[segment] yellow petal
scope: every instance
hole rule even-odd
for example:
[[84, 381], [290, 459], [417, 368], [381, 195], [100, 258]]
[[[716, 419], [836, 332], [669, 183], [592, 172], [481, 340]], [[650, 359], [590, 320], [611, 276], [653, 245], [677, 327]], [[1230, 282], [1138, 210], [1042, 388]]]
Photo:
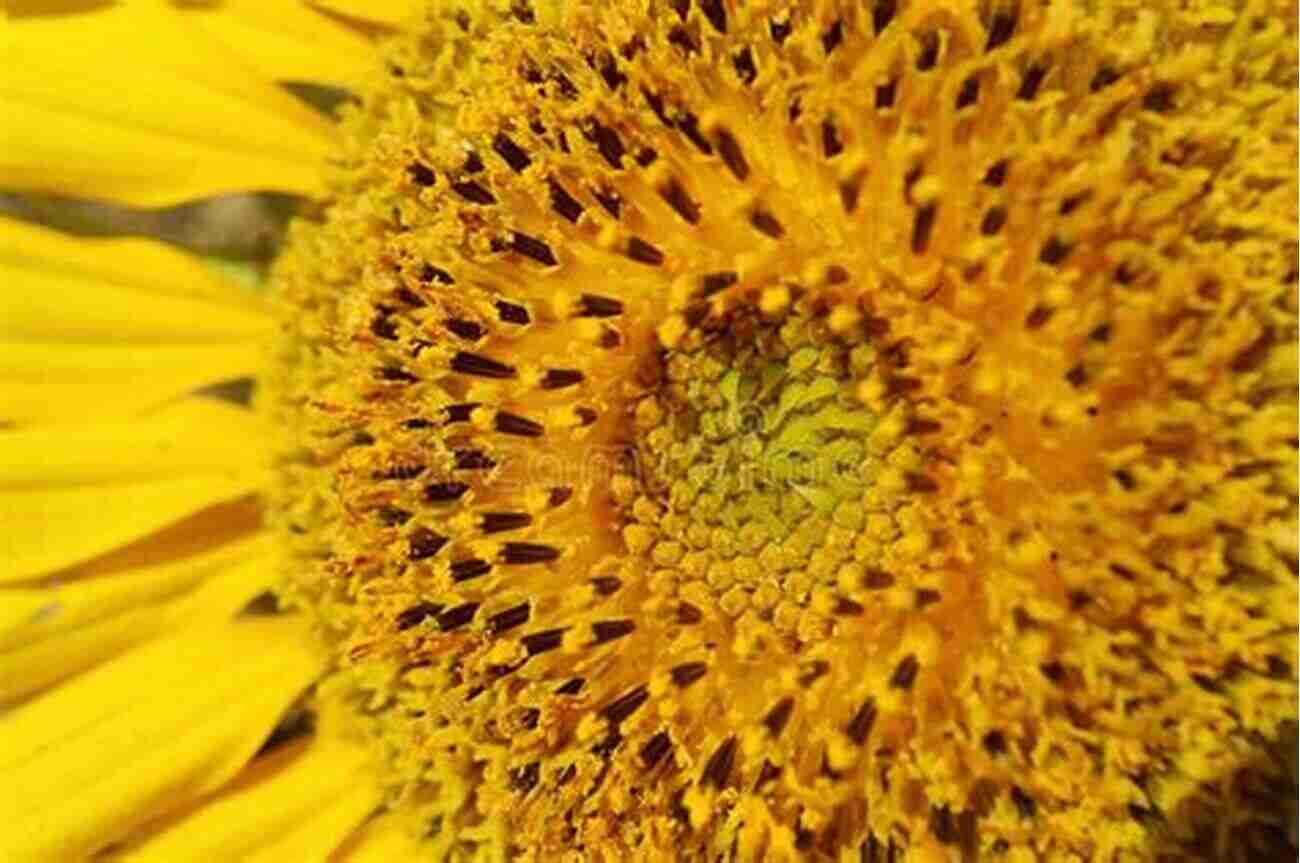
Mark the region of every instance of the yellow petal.
[[324, 861], [382, 800], [379, 788], [367, 775], [370, 752], [358, 745], [319, 735], [289, 759], [270, 757], [275, 762], [269, 771], [255, 761], [248, 774], [225, 791], [147, 839], [124, 856], [130, 863], [170, 863], [193, 860], [290, 861]]
[[177, 627], [231, 616], [274, 582], [277, 570], [267, 536], [221, 546], [206, 553], [125, 574], [28, 589], [0, 589], [0, 703], [14, 701], [95, 666], [133, 646]]
[[0, 583], [32, 578], [127, 543], [208, 506], [242, 496], [256, 490], [263, 481], [257, 472], [233, 470], [223, 473], [208, 473], [163, 479], [76, 488], [0, 491], [0, 524], [5, 525], [0, 541]]
[[263, 305], [238, 285], [218, 275], [198, 259], [160, 243], [140, 239], [114, 240], [76, 238], [14, 220], [0, 218], [0, 282], [6, 287], [0, 303], [0, 338], [13, 341], [203, 343], [265, 339], [275, 325]]
[[183, 807], [223, 786], [252, 756], [284, 710], [321, 669], [304, 622], [292, 617], [263, 617], [192, 629], [136, 649], [0, 719], [0, 769], [5, 775], [0, 804], [6, 823], [0, 834], [0, 859], [17, 862], [79, 859], [128, 835], [146, 822]]
[[266, 360], [264, 347], [255, 343], [149, 346], [18, 343], [0, 341], [0, 424], [84, 419], [89, 411], [101, 419], [127, 417], [208, 384], [258, 374]]
[[0, 343], [0, 422], [25, 422], [67, 418], [83, 419], [90, 404], [97, 418], [125, 416], [206, 384], [258, 372], [264, 359], [262, 348], [275, 326], [262, 303], [191, 256], [150, 240], [82, 240], [13, 220], [0, 220]]
[[137, 418], [96, 423], [66, 422], [41, 427], [0, 430], [0, 490], [33, 489], [120, 482], [207, 472], [219, 472], [232, 465], [251, 467], [268, 463], [270, 434], [260, 415], [247, 408], [210, 398], [192, 397], [177, 401]]
[[131, 543], [60, 571], [52, 576], [52, 580], [67, 582], [72, 580], [124, 575], [141, 569], [165, 565], [193, 555], [205, 554], [229, 543], [239, 542], [260, 530], [263, 525], [262, 508], [256, 499], [246, 497], [206, 509]]
[[394, 27], [400, 27], [425, 8], [427, 4], [418, 0], [308, 0], [312, 5], [354, 18]]
[[65, 14], [15, 16], [0, 30], [0, 115], [5, 117], [5, 144], [0, 149], [0, 185], [154, 206], [235, 190], [268, 189], [311, 195], [321, 191], [319, 166], [328, 150], [331, 132], [327, 122], [246, 65], [238, 55], [187, 22], [165, 3], [142, 0]]
[[313, 82], [355, 87], [379, 69], [377, 48], [369, 39], [337, 18], [322, 14], [298, 2], [267, 4], [264, 0], [222, 0], [217, 3], [197, 5], [178, 5], [180, 10], [190, 16], [193, 23], [239, 54], [265, 78], [280, 81]]
[[340, 863], [390, 863], [417, 860], [428, 853], [428, 848], [421, 845], [417, 830], [397, 817], [390, 815], [383, 815], [372, 820], [359, 831], [344, 849], [340, 857]]

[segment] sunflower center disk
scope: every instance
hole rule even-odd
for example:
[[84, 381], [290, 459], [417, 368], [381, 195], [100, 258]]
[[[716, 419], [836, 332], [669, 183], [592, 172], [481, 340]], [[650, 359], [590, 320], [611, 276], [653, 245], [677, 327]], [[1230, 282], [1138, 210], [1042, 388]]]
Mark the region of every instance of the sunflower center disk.
[[277, 271], [286, 327], [271, 403], [286, 435], [274, 518], [291, 553], [285, 597], [315, 612], [335, 663], [319, 697], [344, 701], [387, 761], [392, 792], [441, 860], [1144, 860], [1182, 818], [1219, 837], [1217, 810], [1258, 758], [1254, 740], [1295, 714], [1296, 320], [1294, 16], [1173, 2], [553, 2], [432, 3], [417, 33], [390, 44], [387, 79], [346, 114], [330, 202], [298, 222]]
[[[810, 340], [810, 320], [794, 316], [780, 327], [749, 321], [690, 351], [671, 351], [664, 362], [664, 380], [658, 392], [636, 401], [632, 414], [638, 432], [634, 468], [641, 473], [640, 493], [626, 509], [623, 534], [630, 550], [678, 576], [688, 597], [698, 597], [706, 584], [718, 608], [734, 619], [751, 609], [793, 636], [803, 624], [816, 630], [821, 625], [809, 610], [814, 589], [833, 590], [841, 568], [853, 559], [849, 535], [861, 528], [872, 497], [872, 475], [879, 470], [879, 460], [869, 455], [877, 417], [854, 397], [850, 383], [870, 369], [874, 354], [866, 344], [853, 348], [832, 341], [819, 346]], [[623, 475], [614, 484], [619, 491], [631, 487]]]

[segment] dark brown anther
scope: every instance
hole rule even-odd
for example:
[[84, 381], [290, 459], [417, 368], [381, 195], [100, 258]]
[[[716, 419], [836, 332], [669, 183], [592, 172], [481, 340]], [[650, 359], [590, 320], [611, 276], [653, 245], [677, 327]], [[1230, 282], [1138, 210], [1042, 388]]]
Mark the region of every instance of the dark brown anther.
[[624, 309], [623, 303], [619, 300], [612, 298], [589, 294], [584, 294], [579, 298], [576, 317], [589, 317], [604, 318], [620, 315]]
[[560, 389], [579, 384], [584, 380], [583, 372], [573, 369], [548, 369], [539, 384], [542, 389], [551, 390]]
[[746, 46], [732, 56], [733, 66], [739, 79], [744, 86], [751, 86], [757, 76], [757, 71], [750, 48]]
[[414, 383], [419, 381], [419, 378], [399, 366], [384, 366], [376, 370], [376, 376], [380, 379], [388, 382], [401, 383]]
[[462, 403], [448, 406], [445, 410], [446, 417], [445, 422], [448, 424], [460, 423], [469, 421], [474, 410], [481, 405], [478, 403]]
[[539, 239], [523, 233], [516, 231], [512, 235], [511, 247], [514, 251], [545, 266], [556, 266], [558, 262], [549, 245], [545, 242]]
[[729, 130], [719, 129], [715, 135], [719, 156], [737, 180], [744, 181], [749, 176], [750, 168], [737, 140]]
[[1037, 809], [1037, 805], [1034, 799], [1018, 786], [1012, 785], [1010, 791], [1010, 796], [1018, 811], [1022, 818], [1028, 819], [1034, 817]]
[[774, 239], [781, 239], [784, 235], [784, 228], [774, 215], [764, 209], [756, 209], [750, 213], [750, 223], [757, 230]]
[[992, 236], [997, 234], [1005, 224], [1007, 215], [1006, 210], [1000, 206], [994, 206], [988, 210], [982, 220], [980, 228], [982, 234], [986, 236]]
[[1066, 674], [1065, 667], [1058, 661], [1052, 661], [1040, 665], [1040, 671], [1044, 677], [1054, 684], [1059, 685], [1065, 680]]
[[788, 17], [785, 21], [769, 20], [769, 32], [773, 41], [779, 45], [783, 44], [792, 32], [793, 28], [791, 22]]
[[1119, 72], [1112, 67], [1107, 65], [1102, 65], [1097, 70], [1089, 85], [1092, 92], [1097, 92], [1113, 84], [1119, 80], [1121, 76]]
[[730, 778], [735, 756], [737, 744], [736, 737], [732, 736], [723, 741], [710, 757], [703, 770], [701, 777], [702, 783], [711, 785], [720, 790], [726, 786]]
[[1034, 63], [1027, 68], [1021, 81], [1020, 87], [1017, 93], [1017, 100], [1028, 101], [1034, 99], [1048, 71], [1046, 64]]
[[900, 661], [890, 680], [890, 686], [906, 691], [910, 690], [918, 674], [920, 666], [915, 655], [910, 654]]
[[[441, 284], [447, 285], [454, 284], [455, 280], [449, 272], [439, 267], [427, 263], [422, 265], [418, 278], [423, 283], [428, 284], [435, 281]], [[422, 302], [418, 305], [424, 305]]]
[[488, 623], [490, 631], [495, 635], [499, 635], [527, 622], [530, 618], [531, 610], [529, 603], [525, 602], [499, 612], [490, 617]]
[[612, 55], [607, 54], [599, 64], [598, 71], [610, 90], [615, 91], [622, 87], [629, 80], [619, 69], [616, 61]]
[[382, 314], [375, 317], [372, 321], [370, 326], [370, 330], [372, 334], [379, 338], [387, 340], [396, 340], [398, 337], [398, 330], [397, 326], [390, 318]]
[[676, 615], [677, 622], [684, 625], [691, 625], [699, 623], [703, 618], [702, 612], [695, 606], [689, 603], [683, 602], [678, 605]]
[[937, 203], [927, 203], [918, 208], [915, 215], [911, 240], [912, 253], [919, 255], [925, 254], [928, 249], [930, 239], [938, 208]]
[[609, 596], [617, 592], [621, 588], [622, 583], [619, 579], [614, 577], [605, 576], [592, 579], [590, 583], [597, 595], [604, 596]]
[[638, 151], [634, 158], [639, 167], [646, 168], [653, 164], [658, 158], [658, 153], [655, 149], [648, 147], [641, 147]]
[[940, 49], [940, 39], [938, 34], [934, 32], [928, 32], [918, 35], [921, 42], [921, 49], [917, 57], [916, 64], [918, 71], [928, 71], [937, 65]]
[[1014, 33], [1016, 25], [1015, 9], [1002, 9], [993, 13], [987, 27], [987, 39], [985, 51], [992, 51], [1009, 41]]
[[877, 716], [877, 709], [874, 699], [868, 698], [853, 715], [845, 729], [846, 736], [857, 745], [861, 746], [865, 744], [869, 736]]
[[[589, 426], [593, 424], [598, 417], [597, 412], [593, 409], [584, 406], [574, 407], [574, 412], [582, 426]], [[609, 346], [603, 344], [601, 346]]]
[[492, 567], [490, 563], [484, 560], [476, 558], [470, 558], [453, 562], [450, 568], [450, 573], [454, 582], [461, 582], [480, 577], [491, 571]]
[[617, 620], [599, 621], [592, 624], [592, 645], [600, 645], [627, 635], [634, 631], [636, 627], [634, 622], [628, 619]]
[[478, 341], [486, 334], [486, 330], [478, 323], [462, 319], [454, 319], [445, 320], [445, 325], [450, 332], [468, 341]]
[[625, 153], [625, 148], [618, 134], [611, 128], [593, 120], [590, 127], [590, 136], [602, 156], [609, 165], [616, 169], [622, 168], [622, 158]]
[[1007, 178], [1008, 168], [1008, 162], [1004, 159], [996, 162], [988, 168], [982, 180], [983, 184], [993, 187], [1001, 187]]
[[678, 26], [671, 29], [667, 35], [667, 41], [681, 50], [683, 54], [688, 56], [699, 51], [699, 47], [686, 28], [681, 26]]
[[914, 599], [916, 611], [922, 610], [929, 606], [937, 603], [941, 601], [942, 597], [941, 593], [936, 590], [928, 588], [920, 588], [915, 591]]
[[428, 618], [436, 617], [443, 609], [442, 605], [426, 601], [422, 601], [409, 607], [398, 614], [396, 618], [396, 628], [401, 631], [408, 630]]
[[494, 304], [501, 322], [517, 325], [525, 325], [530, 323], [531, 319], [526, 307], [498, 299]]
[[446, 632], [452, 631], [472, 621], [479, 607], [479, 603], [469, 602], [440, 613], [437, 618], [437, 622], [441, 631]]
[[515, 368], [483, 355], [462, 351], [454, 356], [451, 363], [451, 370], [464, 374], [493, 379], [507, 379], [515, 377], [517, 373]]
[[1007, 743], [1004, 733], [996, 729], [986, 733], [983, 738], [982, 743], [985, 750], [990, 756], [997, 757], [1007, 752]]
[[424, 487], [424, 496], [427, 502], [438, 503], [452, 502], [460, 499], [469, 489], [468, 483], [453, 481], [447, 482], [432, 483]]
[[1166, 113], [1174, 108], [1174, 95], [1176, 90], [1173, 84], [1163, 82], [1153, 85], [1143, 97], [1143, 109], [1157, 113]]
[[660, 197], [687, 223], [693, 225], [698, 224], [700, 220], [700, 209], [698, 204], [690, 197], [685, 188], [676, 178], [669, 178], [658, 190]]
[[863, 605], [855, 601], [845, 597], [838, 597], [834, 610], [834, 614], [847, 617], [860, 616], [865, 613], [865, 609]]
[[634, 236], [629, 239], [626, 253], [629, 258], [635, 261], [652, 266], [662, 265], [665, 259], [664, 255], [660, 250], [639, 237]]
[[773, 737], [779, 737], [784, 730], [793, 714], [794, 702], [793, 697], [785, 697], [770, 709], [762, 721], [764, 726]]
[[413, 529], [408, 538], [408, 559], [415, 561], [427, 559], [435, 555], [445, 546], [448, 541], [446, 537], [440, 535], [425, 527], [418, 527]]
[[1054, 310], [1043, 306], [1036, 306], [1026, 315], [1025, 325], [1026, 329], [1033, 330], [1041, 328], [1054, 314]]
[[612, 217], [616, 219], [620, 217], [622, 209], [622, 198], [617, 192], [609, 189], [595, 189], [591, 192], [604, 210]]
[[688, 662], [673, 667], [670, 672], [671, 678], [674, 684], [681, 688], [686, 688], [707, 674], [708, 666], [703, 662]]
[[973, 104], [977, 101], [979, 93], [979, 78], [973, 75], [964, 81], [960, 89], [956, 98], [955, 105], [956, 109], [960, 110]]
[[617, 725], [629, 717], [647, 701], [649, 697], [647, 685], [641, 684], [615, 699], [601, 710], [602, 717], [612, 725]]
[[494, 417], [494, 429], [501, 433], [516, 436], [533, 438], [542, 436], [544, 432], [543, 426], [535, 421], [519, 415], [499, 410]]
[[436, 181], [436, 176], [433, 170], [421, 162], [417, 161], [407, 165], [407, 172], [411, 179], [416, 185], [427, 188], [433, 186]]
[[661, 730], [648, 740], [643, 746], [640, 752], [640, 758], [645, 769], [650, 770], [657, 766], [670, 752], [672, 748], [671, 738], [667, 732]]
[[573, 496], [573, 489], [565, 486], [558, 486], [550, 489], [547, 503], [549, 508], [555, 508], [560, 506], [567, 502]]
[[568, 101], [576, 100], [580, 94], [579, 90], [568, 76], [559, 71], [553, 71], [550, 76], [550, 80], [556, 85], [560, 97]]
[[393, 480], [402, 481], [413, 479], [422, 474], [426, 468], [424, 465], [406, 463], [396, 465], [390, 468], [372, 473], [372, 479], [379, 481]]
[[703, 275], [700, 280], [701, 290], [701, 295], [706, 298], [737, 283], [739, 275], [733, 271], [723, 271]]
[[931, 832], [941, 844], [950, 845], [956, 844], [960, 839], [956, 821], [949, 807], [945, 806], [932, 806], [930, 811], [929, 826]]
[[560, 555], [560, 550], [552, 546], [537, 543], [519, 542], [507, 542], [501, 550], [501, 560], [507, 564], [531, 564], [551, 562], [557, 559]]
[[584, 210], [581, 204], [552, 178], [548, 183], [551, 207], [558, 214], [572, 223], [576, 223]]
[[407, 523], [412, 516], [412, 513], [404, 509], [393, 506], [385, 505], [378, 507], [375, 511], [375, 516], [382, 525], [386, 527], [398, 527]]
[[514, 790], [522, 794], [526, 794], [532, 790], [538, 785], [540, 776], [540, 764], [535, 761], [511, 772], [511, 785]]
[[562, 644], [564, 630], [556, 628], [522, 636], [521, 642], [530, 656], [535, 656], [557, 648]]
[[695, 114], [688, 111], [681, 114], [676, 118], [675, 127], [692, 142], [701, 153], [707, 156], [713, 154], [713, 148], [700, 132], [698, 118]]
[[493, 150], [516, 172], [522, 172], [530, 166], [531, 160], [525, 151], [521, 148], [503, 132], [498, 132], [493, 139]]
[[1077, 389], [1082, 387], [1087, 383], [1088, 377], [1087, 372], [1082, 364], [1075, 364], [1064, 375], [1066, 381], [1073, 387]]
[[406, 305], [417, 308], [421, 308], [427, 305], [424, 300], [408, 288], [402, 287], [395, 292], [395, 297]]
[[480, 529], [485, 535], [522, 529], [530, 525], [534, 519], [528, 512], [488, 512], [481, 515]]
[[843, 152], [844, 146], [838, 128], [831, 118], [826, 118], [821, 125], [822, 148], [824, 156], [828, 158], [833, 158]]
[[497, 462], [480, 450], [469, 448], [462, 448], [453, 451], [455, 470], [486, 470], [496, 466]]
[[875, 35], [879, 36], [892, 21], [897, 13], [897, 0], [875, 0], [872, 11], [872, 21]]
[[581, 692], [585, 684], [584, 678], [574, 678], [567, 681], [555, 690], [555, 694], [559, 695], [574, 696]]
[[753, 790], [757, 791], [781, 775], [781, 769], [769, 761], [765, 759], [754, 785]]
[[894, 107], [897, 94], [897, 79], [888, 82], [882, 85], [877, 86], [875, 94], [875, 107], [882, 110]]
[[717, 32], [723, 34], [727, 33], [727, 21], [725, 8], [722, 0], [699, 0], [701, 10], [706, 18]]
[[1058, 237], [1054, 236], [1049, 239], [1040, 252], [1039, 260], [1043, 263], [1052, 266], [1060, 264], [1067, 258], [1071, 251], [1071, 246], [1063, 241]]
[[461, 198], [470, 203], [486, 206], [496, 204], [496, 198], [487, 188], [472, 180], [464, 180], [452, 183], [452, 188]]
[[837, 18], [822, 34], [821, 39], [822, 46], [825, 54], [829, 55], [843, 42], [843, 23], [841, 19]]

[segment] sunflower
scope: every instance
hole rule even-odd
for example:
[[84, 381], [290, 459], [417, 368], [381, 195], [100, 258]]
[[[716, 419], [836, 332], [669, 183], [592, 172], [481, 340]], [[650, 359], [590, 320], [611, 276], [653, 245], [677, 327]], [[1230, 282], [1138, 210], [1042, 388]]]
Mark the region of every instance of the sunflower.
[[[1282, 856], [1294, 779], [1274, 741], [1297, 719], [1297, 26], [1292, 2], [1052, 0], [729, 0], [68, 3], [22, 2], [6, 24], [4, 187], [154, 207], [240, 190], [277, 190], [303, 199], [264, 292], [251, 295], [188, 254], [147, 239], [89, 240], [6, 219], [0, 497], [5, 533], [0, 606], [0, 857], [6, 860], [607, 860], [1120, 861]], [[340, 87], [355, 95], [323, 113], [282, 84]], [[217, 384], [253, 378], [250, 399]]]

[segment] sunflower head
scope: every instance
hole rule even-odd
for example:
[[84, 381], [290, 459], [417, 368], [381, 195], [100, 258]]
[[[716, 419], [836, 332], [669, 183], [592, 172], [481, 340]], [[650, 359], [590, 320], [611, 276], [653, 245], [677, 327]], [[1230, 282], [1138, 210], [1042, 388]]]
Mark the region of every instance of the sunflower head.
[[1213, 778], [1246, 767], [1256, 739], [1294, 711], [1296, 389], [1295, 16], [1201, 4], [670, 2], [441, 6], [389, 49], [389, 77], [349, 114], [330, 201], [296, 226], [277, 275], [287, 315], [274, 408], [287, 430], [276, 519], [297, 555], [285, 590], [317, 613], [337, 670], [333, 684], [385, 752], [393, 794], [429, 819], [442, 854], [610, 859], [655, 853], [687, 859], [952, 859], [1118, 859], [1197, 840], [1223, 802]]

